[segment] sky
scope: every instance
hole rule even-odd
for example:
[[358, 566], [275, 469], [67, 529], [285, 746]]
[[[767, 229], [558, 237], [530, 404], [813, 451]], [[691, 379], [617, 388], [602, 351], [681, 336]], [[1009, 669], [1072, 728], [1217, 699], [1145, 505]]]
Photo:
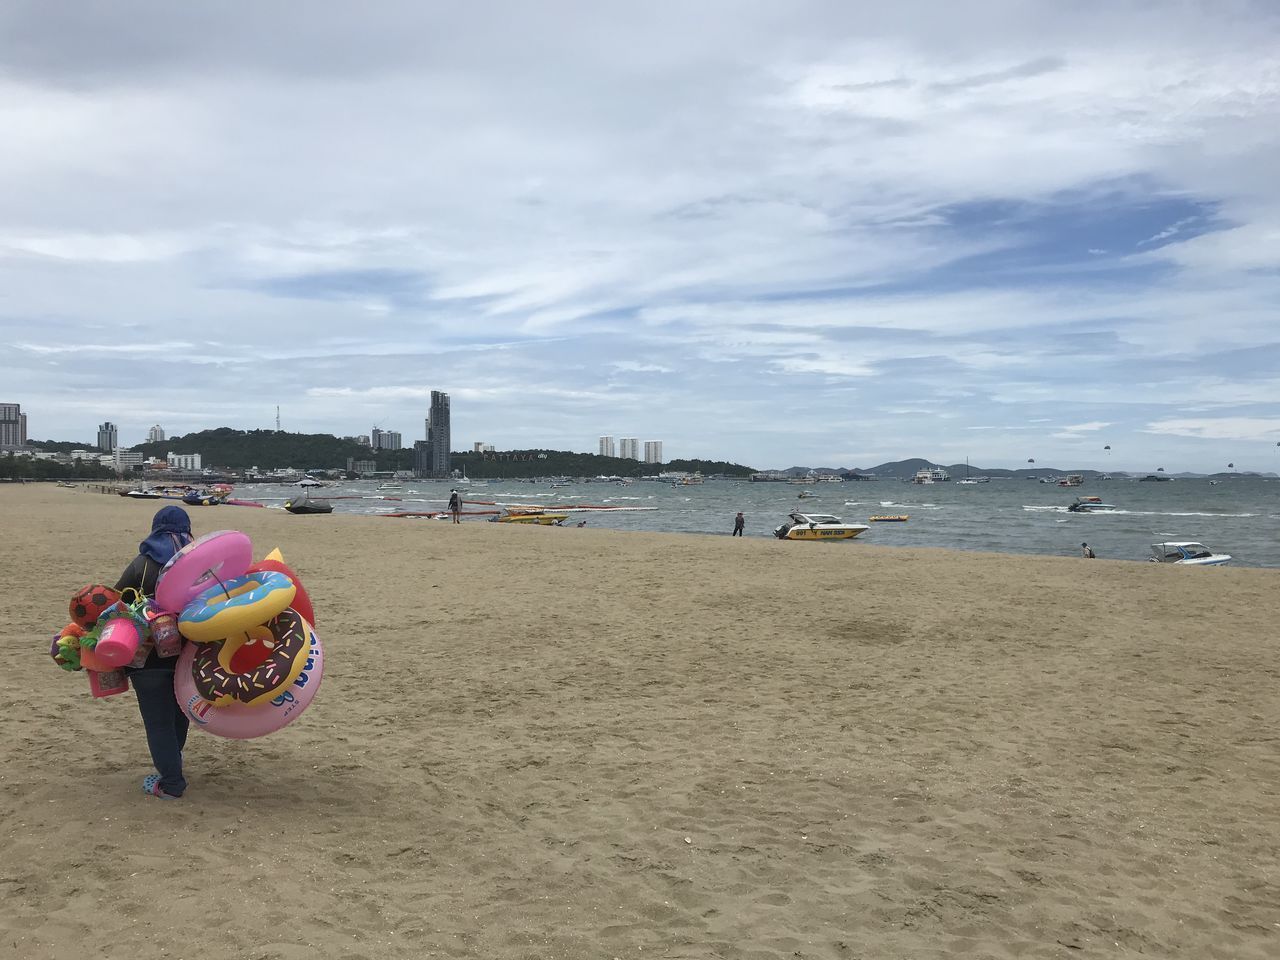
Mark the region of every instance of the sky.
[[727, 459], [759, 467], [868, 465], [913, 456], [994, 467], [1038, 464], [1140, 470], [1280, 469], [1280, 5], [1268, 0], [901, 2], [524, 3], [326, 2], [89, 2], [71, 5], [7, 0], [0, 16], [0, 401], [22, 403], [32, 439], [93, 440], [101, 420], [117, 422], [122, 444], [141, 442], [154, 422], [172, 435], [221, 426], [283, 429], [351, 435], [379, 426], [421, 440], [431, 389], [451, 394], [454, 445], [595, 451], [598, 435], [664, 440], [666, 456]]

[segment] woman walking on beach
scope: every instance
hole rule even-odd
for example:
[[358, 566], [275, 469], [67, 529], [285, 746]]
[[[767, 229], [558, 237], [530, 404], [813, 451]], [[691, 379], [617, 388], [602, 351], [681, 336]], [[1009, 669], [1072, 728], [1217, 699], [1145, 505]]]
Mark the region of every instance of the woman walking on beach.
[[[174, 678], [177, 657], [160, 657], [158, 651], [152, 647], [142, 667], [127, 668], [131, 684], [137, 697], [150, 751], [157, 773], [146, 776], [141, 785], [145, 794], [162, 799], [176, 799], [184, 794], [187, 784], [183, 774], [182, 754], [190, 722], [174, 696]], [[169, 506], [158, 511], [153, 519], [150, 535], [139, 544], [139, 552], [122, 574], [115, 587], [119, 591], [133, 590], [153, 598], [160, 570], [181, 548], [192, 541], [190, 518], [181, 507]]]
[[456, 524], [460, 523], [462, 501], [457, 490], [453, 490], [449, 499], [448, 506], [452, 516], [452, 522]]
[[733, 531], [731, 536], [742, 537], [745, 525], [745, 519], [743, 514], [740, 510], [735, 516]]

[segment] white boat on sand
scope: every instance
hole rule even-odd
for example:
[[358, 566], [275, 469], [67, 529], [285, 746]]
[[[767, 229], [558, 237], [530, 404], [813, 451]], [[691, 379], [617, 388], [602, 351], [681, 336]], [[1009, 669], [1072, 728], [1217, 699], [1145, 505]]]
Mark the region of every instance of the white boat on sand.
[[1187, 565], [1222, 565], [1231, 561], [1231, 555], [1214, 553], [1203, 544], [1196, 542], [1168, 542], [1152, 545], [1149, 561], [1154, 562]]

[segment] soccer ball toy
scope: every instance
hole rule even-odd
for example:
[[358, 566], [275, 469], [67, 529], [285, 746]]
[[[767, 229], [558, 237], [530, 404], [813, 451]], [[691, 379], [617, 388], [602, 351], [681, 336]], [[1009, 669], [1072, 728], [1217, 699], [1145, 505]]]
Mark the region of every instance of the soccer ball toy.
[[70, 601], [69, 610], [72, 620], [83, 629], [88, 630], [94, 626], [102, 614], [121, 599], [120, 593], [104, 585], [99, 584], [84, 586], [74, 594]]

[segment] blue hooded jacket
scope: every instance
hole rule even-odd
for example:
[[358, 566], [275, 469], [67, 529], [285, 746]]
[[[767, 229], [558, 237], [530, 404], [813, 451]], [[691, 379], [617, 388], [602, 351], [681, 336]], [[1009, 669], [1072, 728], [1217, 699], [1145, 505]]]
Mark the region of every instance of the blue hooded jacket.
[[161, 566], [165, 564], [184, 546], [192, 542], [191, 524], [189, 515], [180, 506], [166, 506], [156, 513], [152, 522], [151, 534], [139, 544], [139, 553], [147, 556]]

